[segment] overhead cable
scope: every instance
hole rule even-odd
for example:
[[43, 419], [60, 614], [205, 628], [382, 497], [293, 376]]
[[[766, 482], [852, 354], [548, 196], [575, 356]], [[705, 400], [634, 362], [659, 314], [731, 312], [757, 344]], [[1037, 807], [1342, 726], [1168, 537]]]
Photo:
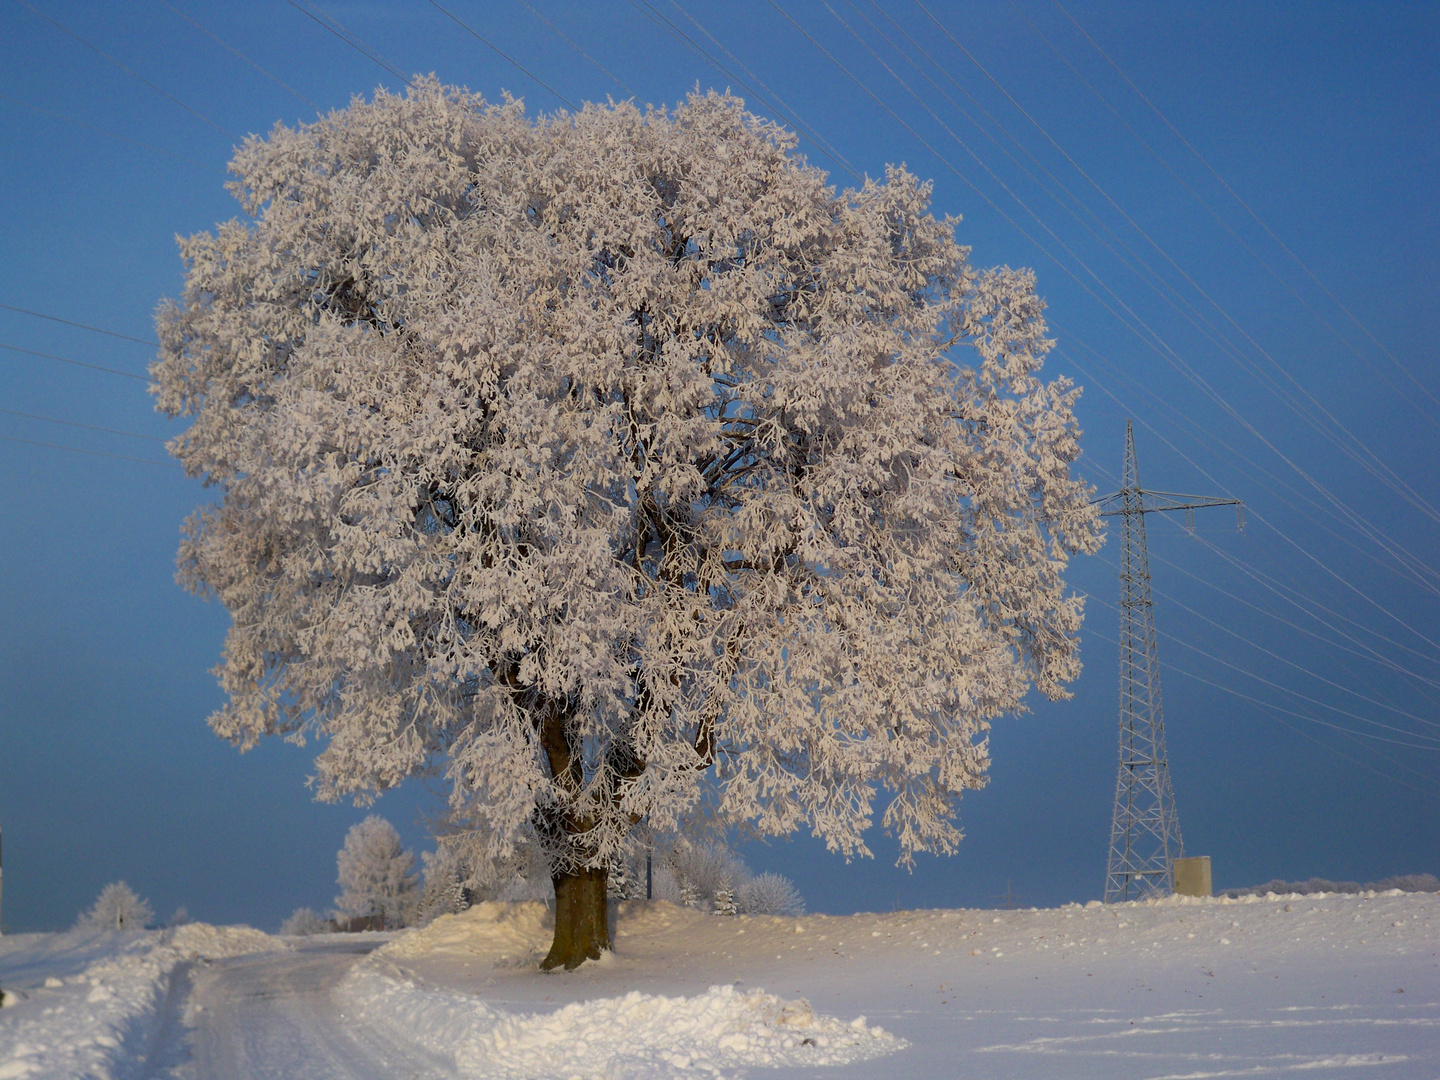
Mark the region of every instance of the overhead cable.
[[269, 79], [312, 108], [318, 113], [322, 111], [319, 105], [312, 101], [256, 62], [226, 42], [190, 16], [172, 5], [168, 0], [156, 0], [163, 6], [192, 25], [225, 49], [254, 68]]
[[565, 97], [534, 74], [450, 11], [435, 0], [429, 0], [432, 6], [444, 14], [475, 38], [564, 104], [574, 112], [579, 112], [578, 108]]
[[[1244, 644], [1314, 679], [1360, 700], [1405, 718], [1440, 729], [1440, 723], [1360, 693], [1334, 680], [1313, 671], [1246, 637], [1233, 629], [1222, 624], [1156, 587], [1152, 582], [1151, 589], [1165, 600], [1227, 634]], [[1368, 718], [1323, 702], [1308, 698], [1312, 703], [1379, 727], [1436, 742], [1434, 749], [1440, 749], [1440, 736], [1430, 736]], [[1104, 563], [1119, 571], [1118, 563], [1097, 555]], [[1202, 652], [1202, 654], [1215, 661], [1230, 666], [1229, 662]], [[1196, 648], [1187, 644], [1187, 648]]]
[[[1336, 730], [1355, 741], [1355, 733], [1341, 727], [1260, 699], [1219, 682], [1197, 674], [1168, 661], [1165, 665], [1167, 670], [1206, 685], [1275, 713], [1291, 716], [1315, 724]], [[1440, 799], [1440, 794], [1417, 786], [1374, 767], [1337, 749], [1285, 720], [1277, 717], [1277, 721], [1296, 734], [1320, 746], [1327, 751], [1385, 779], [1432, 798]], [[1428, 780], [1432, 778], [1433, 774], [1414, 769], [1388, 758], [1372, 745], [1360, 743], [1365, 748], [1389, 763]], [[1119, 646], [1117, 640], [1093, 629], [1089, 632], [1111, 645]]]
[[159, 348], [159, 343], [148, 339], [142, 339], [121, 333], [47, 314], [19, 306], [4, 303], [0, 303], [0, 309], [7, 310], [113, 337]]
[[516, 0], [545, 24], [548, 28], [605, 75], [625, 92], [628, 97], [633, 98], [637, 96], [630, 88], [563, 32], [549, 19], [526, 0]]
[[105, 427], [93, 425], [36, 414], [0, 408], [0, 414], [89, 430], [163, 443], [168, 441], [162, 437], [143, 434]]
[[290, 5], [400, 80], [405, 86], [413, 88], [411, 80], [390, 64], [379, 54], [372, 50], [335, 20], [316, 5], [312, 11], [311, 6], [292, 0], [286, 0]]
[[28, 101], [0, 92], [0, 99], [23, 107], [113, 140], [141, 147], [163, 155], [194, 164], [204, 169], [224, 175], [226, 171], [216, 166], [161, 147], [112, 132]]
[[167, 99], [198, 118], [221, 134], [235, 142], [239, 141], [238, 137], [221, 127], [209, 117], [174, 96], [139, 74], [113, 56], [79, 35], [55, 19], [36, 8], [26, 0], [14, 0], [37, 16], [104, 58]]
[[[1399, 398], [1410, 404], [1421, 417], [1433, 426], [1440, 428], [1440, 418], [1421, 407], [1419, 402], [1399, 389], [1391, 380], [1388, 374], [1360, 351], [1349, 338], [1341, 334], [1321, 311], [1299, 292], [1190, 184], [1176, 170], [1126, 119], [1100, 90], [1093, 85], [1057, 45], [1011, 0], [1007, 0], [1008, 4], [1036, 35], [1151, 156], [1231, 237], [1247, 253], [1329, 333], [1382, 380]], [[1429, 392], [1421, 385], [1420, 390], [1429, 396]]]
[[1326, 295], [1407, 377], [1416, 387], [1439, 407], [1440, 401], [1393, 354], [1319, 278], [1299, 256], [1285, 243], [1164, 114], [1142, 91], [1058, 0], [1052, 0], [1056, 6], [1135, 93], [1175, 135], [1181, 142], [1249, 215]]
[[5, 435], [0, 435], [0, 440], [16, 443], [61, 450], [70, 452], [119, 460], [142, 463], [148, 465], [178, 469], [182, 467], [177, 462], [163, 461], [87, 449], [65, 445]]
[[[1429, 637], [1381, 604], [1366, 592], [1352, 583], [1271, 522], [1252, 503], [1249, 508], [1250, 515], [1263, 524], [1312, 563], [1367, 603], [1425, 643], [1440, 652], [1440, 643]], [[1159, 430], [1137, 414], [1135, 420], [1209, 481], [1229, 494], [1228, 489], [1192, 458], [1181, 450]], [[1089, 378], [1124, 409], [1126, 404], [1099, 380], [1090, 375]]]
[[731, 81], [745, 90], [750, 100], [759, 102], [764, 109], [783, 120], [799, 133], [803, 135], [823, 153], [843, 169], [858, 183], [863, 183], [863, 177], [836, 151], [820, 136], [799, 120], [798, 116], [793, 115], [770, 103], [762, 94], [724, 65], [693, 39], [652, 6], [647, 0], [628, 0], [633, 7]]
[[61, 356], [4, 343], [0, 343], [0, 348], [11, 351], [117, 375], [144, 382], [149, 381], [146, 377], [121, 370], [76, 360]]
[[[671, 5], [754, 81], [757, 85], [794, 119], [798, 130], [803, 126], [798, 113], [790, 106], [688, 11], [676, 0], [670, 0]], [[859, 182], [860, 178], [847, 160], [829, 142], [816, 142], [826, 154], [838, 163]], [[816, 136], [812, 131], [811, 142], [816, 141]]]
[[[1120, 215], [1148, 243], [1274, 367], [1332, 423], [1363, 451], [1374, 465], [1367, 464], [1320, 425], [1314, 425], [1342, 451], [1420, 511], [1440, 523], [1440, 510], [1430, 504], [1315, 398], [1216, 301], [1210, 296], [1048, 132], [920, 0], [913, 1], [956, 47], [1015, 108]], [[1323, 488], [1245, 421], [1251, 432], [1311, 483]], [[1206, 394], [1239, 419], [1241, 414], [1207, 387]], [[1305, 411], [1286, 401], [1294, 411], [1304, 419], [1310, 419]], [[1335, 498], [1326, 490], [1327, 497]]]

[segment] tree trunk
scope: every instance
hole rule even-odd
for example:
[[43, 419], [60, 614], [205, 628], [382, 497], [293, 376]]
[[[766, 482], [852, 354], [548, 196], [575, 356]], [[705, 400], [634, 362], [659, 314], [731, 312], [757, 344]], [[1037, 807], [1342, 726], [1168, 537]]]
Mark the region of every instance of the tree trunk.
[[557, 874], [552, 877], [555, 893], [555, 924], [553, 942], [549, 953], [541, 964], [542, 970], [553, 970], [562, 966], [567, 970], [575, 969], [588, 959], [599, 959], [602, 952], [611, 950], [607, 913], [607, 872], [602, 869], [588, 869], [575, 874]]

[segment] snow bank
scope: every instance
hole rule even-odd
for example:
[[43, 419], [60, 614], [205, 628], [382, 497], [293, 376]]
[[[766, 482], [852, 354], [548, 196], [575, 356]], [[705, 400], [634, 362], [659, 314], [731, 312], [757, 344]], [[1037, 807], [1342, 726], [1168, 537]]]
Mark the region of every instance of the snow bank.
[[[102, 955], [76, 974], [45, 976], [43, 982], [22, 991], [24, 1001], [0, 1011], [0, 1080], [40, 1080], [83, 1077], [104, 1080], [140, 1074], [162, 1046], [162, 1030], [166, 1016], [175, 1013], [175, 978], [181, 965], [199, 959], [214, 959], [286, 947], [284, 943], [250, 927], [218, 927], [197, 923], [162, 932], [85, 935], [85, 949]], [[43, 975], [46, 952], [54, 954], [56, 971], [63, 971], [68, 957], [76, 950], [75, 934], [57, 934], [30, 944], [25, 957], [28, 973]]]
[[486, 901], [459, 913], [442, 915], [425, 927], [404, 933], [378, 950], [378, 954], [397, 960], [440, 953], [472, 957], [498, 965], [536, 962], [548, 950], [553, 929], [553, 914], [545, 904], [538, 902], [507, 903]]
[[582, 1075], [588, 1078], [721, 1077], [754, 1067], [840, 1065], [877, 1057], [904, 1047], [906, 1042], [859, 1017], [849, 1022], [815, 1014], [805, 1000], [785, 1001], [761, 990], [743, 991], [720, 985], [699, 996], [669, 997], [637, 992], [571, 1004], [549, 1013], [514, 1014], [492, 1009], [471, 995], [424, 986], [381, 959], [357, 964], [335, 993], [342, 1007], [398, 1043], [412, 1043], [451, 1062], [462, 1076], [482, 1076], [499, 1080], [557, 1080]]

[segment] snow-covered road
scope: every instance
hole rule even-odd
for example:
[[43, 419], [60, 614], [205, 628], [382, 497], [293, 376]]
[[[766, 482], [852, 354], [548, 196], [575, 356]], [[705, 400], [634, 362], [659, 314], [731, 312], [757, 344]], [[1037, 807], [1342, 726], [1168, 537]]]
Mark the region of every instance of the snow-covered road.
[[191, 1027], [192, 1061], [180, 1072], [202, 1080], [289, 1080], [301, 1076], [314, 1080], [414, 1080], [455, 1075], [452, 1070], [418, 1050], [398, 1055], [391, 1041], [374, 1036], [367, 1025], [346, 1017], [332, 995], [335, 987], [357, 961], [377, 943], [332, 942], [321, 939], [314, 945], [291, 952], [268, 953], [222, 960], [192, 968], [192, 992], [186, 1019]]

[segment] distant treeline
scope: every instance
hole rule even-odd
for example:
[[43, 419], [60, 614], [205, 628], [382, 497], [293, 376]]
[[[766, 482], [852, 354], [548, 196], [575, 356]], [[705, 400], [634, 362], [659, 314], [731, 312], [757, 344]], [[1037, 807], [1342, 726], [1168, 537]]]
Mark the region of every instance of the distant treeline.
[[1396, 889], [1406, 892], [1440, 892], [1440, 880], [1433, 873], [1400, 875], [1388, 877], [1377, 882], [1363, 883], [1313, 878], [1303, 881], [1290, 881], [1277, 879], [1252, 887], [1223, 890], [1222, 895], [1232, 898], [1247, 895], [1264, 895], [1268, 893], [1306, 895], [1320, 893], [1358, 893], [1366, 891], [1380, 892]]

